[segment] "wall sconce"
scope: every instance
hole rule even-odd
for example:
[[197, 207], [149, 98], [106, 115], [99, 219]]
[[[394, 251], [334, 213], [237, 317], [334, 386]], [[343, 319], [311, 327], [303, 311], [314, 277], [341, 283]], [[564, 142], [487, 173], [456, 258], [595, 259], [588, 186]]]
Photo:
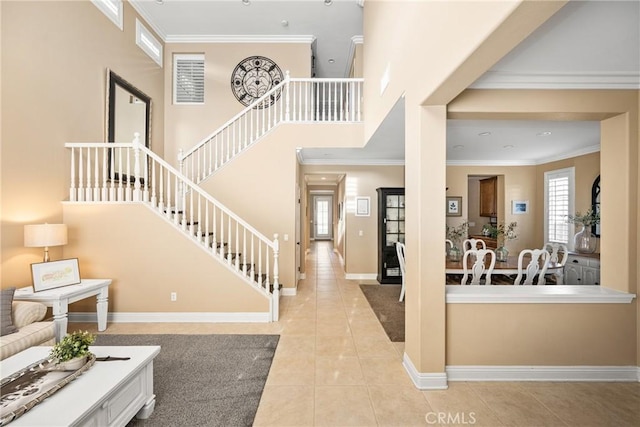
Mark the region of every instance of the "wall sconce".
[[48, 262], [50, 261], [48, 249], [51, 246], [59, 246], [67, 244], [67, 226], [64, 224], [40, 224], [36, 225], [24, 225], [24, 247], [44, 247], [44, 251], [43, 262]]

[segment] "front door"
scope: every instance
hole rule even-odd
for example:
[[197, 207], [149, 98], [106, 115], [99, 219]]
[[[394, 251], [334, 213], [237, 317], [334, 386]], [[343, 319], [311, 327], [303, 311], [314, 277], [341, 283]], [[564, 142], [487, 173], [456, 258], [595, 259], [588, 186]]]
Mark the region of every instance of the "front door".
[[317, 240], [328, 240], [332, 239], [332, 231], [333, 227], [332, 216], [332, 208], [333, 196], [314, 196], [314, 238]]

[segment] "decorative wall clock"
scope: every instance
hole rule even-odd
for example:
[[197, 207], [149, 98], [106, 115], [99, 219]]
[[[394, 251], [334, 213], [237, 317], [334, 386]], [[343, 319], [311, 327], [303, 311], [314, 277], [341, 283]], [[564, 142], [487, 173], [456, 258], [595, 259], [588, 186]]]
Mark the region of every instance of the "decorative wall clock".
[[[282, 82], [284, 78], [281, 70], [275, 62], [268, 58], [261, 56], [252, 56], [242, 60], [235, 68], [232, 74], [231, 81], [231, 89], [235, 96], [243, 105], [248, 106], [259, 98], [275, 86]], [[256, 108], [265, 108], [273, 105], [280, 96], [280, 92], [272, 94], [268, 100]]]

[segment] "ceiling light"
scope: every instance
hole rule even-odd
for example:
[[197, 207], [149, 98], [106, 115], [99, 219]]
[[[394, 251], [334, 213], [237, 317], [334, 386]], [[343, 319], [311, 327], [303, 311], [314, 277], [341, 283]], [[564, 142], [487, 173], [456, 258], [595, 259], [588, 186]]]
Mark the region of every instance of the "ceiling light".
[[282, 19], [281, 24], [283, 27], [288, 27], [289, 23], [287, 20], [283, 20]]
[[491, 134], [491, 132], [487, 132], [489, 131], [485, 132], [482, 132], [477, 135], [479, 136], [490, 136]]
[[322, 176], [324, 177], [321, 177], [321, 180], [326, 180], [326, 177]]
[[327, 60], [329, 61], [328, 62], [331, 64], [335, 63], [335, 59], [331, 58]]
[[334, 0], [324, 0], [324, 4], [327, 6], [328, 6], [332, 5], [333, 1]]
[[502, 147], [505, 149], [511, 149], [515, 147], [512, 145], [506, 145]]
[[552, 134], [552, 132], [550, 131], [545, 131], [538, 133], [535, 135], [540, 136], [548, 136]]
[[250, 0], [242, 0], [242, 3], [247, 6], [251, 4]]
[[456, 145], [452, 147], [454, 148], [452, 149], [459, 150], [460, 150], [464, 148], [464, 145]]
[[158, 5], [162, 5], [164, 4], [164, 0], [155, 0], [155, 1]]

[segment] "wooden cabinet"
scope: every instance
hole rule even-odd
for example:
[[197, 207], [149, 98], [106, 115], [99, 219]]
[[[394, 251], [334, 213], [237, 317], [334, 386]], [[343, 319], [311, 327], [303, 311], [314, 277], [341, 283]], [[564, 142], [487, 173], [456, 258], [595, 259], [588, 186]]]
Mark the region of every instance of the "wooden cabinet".
[[396, 242], [405, 242], [405, 207], [404, 188], [378, 188], [378, 269], [377, 280], [382, 284], [400, 284], [402, 279], [400, 268], [395, 246]]
[[583, 254], [572, 252], [570, 252], [564, 267], [564, 284], [569, 285], [600, 285], [600, 263], [599, 254]]
[[497, 177], [493, 177], [491, 178], [483, 179], [479, 181], [480, 185], [480, 202], [479, 215], [485, 217], [497, 216]]

